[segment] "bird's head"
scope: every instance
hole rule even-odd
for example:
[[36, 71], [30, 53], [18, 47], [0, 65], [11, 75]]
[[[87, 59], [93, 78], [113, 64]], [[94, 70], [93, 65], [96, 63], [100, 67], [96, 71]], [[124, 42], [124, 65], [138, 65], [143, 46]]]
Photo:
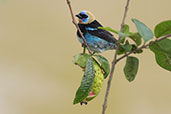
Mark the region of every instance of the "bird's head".
[[78, 17], [79, 23], [82, 24], [89, 24], [95, 20], [95, 17], [94, 16], [91, 12], [84, 10], [82, 11], [78, 14], [75, 16]]

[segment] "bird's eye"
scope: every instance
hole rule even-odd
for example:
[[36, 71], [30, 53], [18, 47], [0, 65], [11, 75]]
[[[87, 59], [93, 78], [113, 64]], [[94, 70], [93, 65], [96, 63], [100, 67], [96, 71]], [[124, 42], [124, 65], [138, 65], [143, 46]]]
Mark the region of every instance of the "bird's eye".
[[88, 16], [85, 14], [80, 13], [79, 15], [83, 18], [87, 18]]

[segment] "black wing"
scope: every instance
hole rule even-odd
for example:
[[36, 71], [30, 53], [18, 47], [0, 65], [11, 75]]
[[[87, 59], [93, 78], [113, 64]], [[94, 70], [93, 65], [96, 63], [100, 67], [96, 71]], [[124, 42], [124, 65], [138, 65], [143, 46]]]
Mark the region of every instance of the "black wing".
[[[78, 24], [78, 25], [80, 29], [83, 34], [83, 36], [86, 32], [85, 27], [86, 26], [82, 24]], [[81, 36], [78, 30], [77, 29], [77, 34], [80, 38]]]
[[98, 27], [102, 27], [102, 25], [98, 22], [96, 20], [90, 24], [89, 23], [86, 27], [88, 32], [93, 35], [98, 37], [109, 42], [114, 43], [117, 41], [112, 34], [107, 31], [102, 29], [98, 29]]

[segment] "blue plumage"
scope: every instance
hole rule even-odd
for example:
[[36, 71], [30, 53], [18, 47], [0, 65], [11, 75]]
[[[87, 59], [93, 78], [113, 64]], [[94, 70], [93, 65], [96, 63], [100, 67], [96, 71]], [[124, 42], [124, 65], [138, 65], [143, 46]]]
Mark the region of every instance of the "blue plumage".
[[[102, 29], [97, 28], [100, 27], [102, 27], [102, 25], [94, 19], [93, 20], [93, 15], [90, 13], [86, 11], [83, 11], [81, 12], [77, 15], [76, 15], [79, 19], [79, 24], [78, 24], [80, 29], [82, 32], [88, 45], [89, 46], [91, 51], [96, 52], [98, 53], [103, 52], [107, 50], [111, 50], [116, 48], [116, 39], [113, 37], [114, 36], [107, 31]], [[79, 40], [83, 45], [83, 41], [81, 37], [81, 36], [77, 30], [78, 41]]]
[[[86, 32], [84, 36], [85, 38], [87, 43], [90, 48], [91, 51], [96, 52], [98, 53], [103, 52], [107, 50], [115, 49], [116, 48], [114, 43], [109, 42], [102, 39], [96, 36], [92, 35], [91, 34], [87, 32], [87, 34]], [[81, 43], [82, 45], [83, 43], [83, 41], [81, 37], [78, 37], [78, 39]]]

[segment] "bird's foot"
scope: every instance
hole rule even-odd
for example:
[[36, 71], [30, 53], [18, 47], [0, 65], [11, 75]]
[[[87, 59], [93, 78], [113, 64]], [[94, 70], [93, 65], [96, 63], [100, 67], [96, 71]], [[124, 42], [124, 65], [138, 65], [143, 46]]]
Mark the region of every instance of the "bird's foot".
[[95, 55], [96, 52], [92, 52], [94, 53], [91, 53], [91, 56]]

